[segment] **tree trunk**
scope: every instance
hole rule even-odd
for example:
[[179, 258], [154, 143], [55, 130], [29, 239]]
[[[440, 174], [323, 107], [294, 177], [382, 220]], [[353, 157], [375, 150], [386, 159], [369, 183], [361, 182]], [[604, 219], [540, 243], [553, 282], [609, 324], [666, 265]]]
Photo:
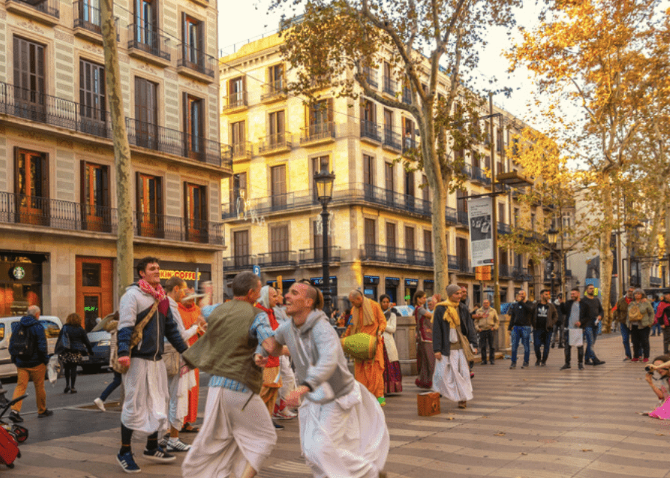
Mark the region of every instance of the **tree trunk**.
[[119, 297], [124, 293], [126, 287], [133, 282], [133, 225], [132, 208], [130, 152], [125, 122], [124, 108], [122, 95], [116, 35], [116, 27], [113, 15], [113, 0], [101, 0], [101, 17], [105, 64], [106, 82], [106, 90], [111, 118], [115, 160], [118, 223], [117, 230], [117, 259], [116, 278]]
[[[610, 245], [613, 221], [613, 207], [612, 192], [609, 184], [604, 186], [602, 194], [603, 216], [602, 226], [600, 238], [600, 284], [602, 305], [604, 312], [602, 320], [603, 322], [603, 332], [608, 333], [611, 331], [611, 325], [612, 317], [610, 312], [611, 308], [610, 303], [613, 262], [613, 256]], [[609, 182], [609, 177], [604, 179]]]
[[[666, 199], [665, 214], [665, 256], [668, 261], [666, 264], [665, 277], [666, 275], [667, 280], [664, 285], [667, 288], [670, 284], [670, 204]], [[667, 194], [665, 197], [667, 198]]]

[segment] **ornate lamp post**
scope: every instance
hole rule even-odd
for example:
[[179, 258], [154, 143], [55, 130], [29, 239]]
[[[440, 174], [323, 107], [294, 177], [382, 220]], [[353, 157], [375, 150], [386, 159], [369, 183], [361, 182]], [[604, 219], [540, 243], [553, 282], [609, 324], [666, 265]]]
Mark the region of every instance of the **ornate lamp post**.
[[315, 173], [314, 178], [317, 188], [317, 195], [322, 207], [321, 217], [322, 219], [322, 243], [323, 247], [322, 258], [322, 290], [324, 298], [324, 306], [323, 310], [330, 320], [330, 309], [331, 295], [329, 275], [329, 250], [328, 227], [328, 214], [327, 207], [332, 198], [333, 186], [335, 175], [333, 172], [328, 173], [327, 169], [323, 169], [319, 173]]
[[554, 269], [554, 253], [556, 250], [557, 240], [558, 242], [559, 231], [553, 228], [553, 225], [547, 232], [547, 239], [550, 246], [550, 265], [551, 293], [551, 297], [554, 301], [554, 282], [556, 275]]

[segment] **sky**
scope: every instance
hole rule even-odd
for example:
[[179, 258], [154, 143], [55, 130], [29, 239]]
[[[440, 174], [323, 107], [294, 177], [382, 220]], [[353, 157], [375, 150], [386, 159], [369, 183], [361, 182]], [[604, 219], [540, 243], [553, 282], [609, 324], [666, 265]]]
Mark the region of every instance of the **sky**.
[[[219, 56], [230, 54], [234, 52], [246, 43], [276, 32], [281, 14], [276, 12], [269, 14], [267, 10], [268, 0], [218, 0], [219, 16]], [[489, 78], [495, 77], [498, 81], [496, 88], [510, 87], [514, 90], [508, 99], [501, 94], [493, 99], [495, 103], [507, 111], [522, 119], [526, 119], [529, 111], [527, 105], [533, 86], [526, 69], [511, 75], [507, 74], [508, 62], [502, 55], [502, 51], [511, 47], [512, 42], [503, 29], [491, 30], [488, 40], [488, 46], [481, 56], [478, 71], [480, 81], [475, 85], [483, 90], [487, 87]], [[538, 9], [535, 1], [526, 0], [524, 7], [516, 11], [517, 24], [530, 28], [537, 24]]]

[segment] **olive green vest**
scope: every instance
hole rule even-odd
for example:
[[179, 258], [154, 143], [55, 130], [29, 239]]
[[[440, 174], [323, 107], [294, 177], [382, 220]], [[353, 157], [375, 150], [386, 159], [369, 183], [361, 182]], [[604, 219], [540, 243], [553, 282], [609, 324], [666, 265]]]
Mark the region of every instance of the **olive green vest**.
[[240, 300], [232, 300], [217, 307], [208, 318], [208, 331], [190, 347], [183, 355], [185, 362], [190, 366], [209, 374], [219, 376], [238, 381], [255, 393], [260, 394], [263, 370], [253, 362], [253, 355], [258, 344], [258, 340], [250, 337], [249, 330], [259, 310], [248, 303]]

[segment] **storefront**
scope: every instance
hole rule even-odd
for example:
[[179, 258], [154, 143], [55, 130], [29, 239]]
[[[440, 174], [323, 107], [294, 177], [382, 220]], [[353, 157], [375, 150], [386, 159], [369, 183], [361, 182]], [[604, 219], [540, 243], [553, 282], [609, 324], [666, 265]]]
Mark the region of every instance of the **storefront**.
[[[329, 280], [330, 292], [331, 299], [337, 298], [338, 293], [338, 280], [336, 276], [330, 276]], [[315, 277], [310, 279], [311, 284], [323, 291], [323, 277]]]
[[[194, 288], [196, 281], [198, 282], [198, 289], [202, 290], [202, 283], [208, 281], [212, 281], [211, 264], [176, 262], [165, 261], [160, 260], [160, 280], [163, 285], [170, 277], [176, 276], [184, 280], [189, 288]], [[135, 277], [134, 278], [135, 281], [139, 280], [136, 270], [134, 270]], [[135, 259], [134, 264], [135, 269], [140, 259]]]
[[48, 260], [47, 254], [24, 253], [13, 251], [0, 251], [0, 316], [4, 317], [25, 315], [30, 305], [36, 305], [42, 308], [43, 300], [42, 292], [43, 272], [42, 264]]
[[407, 305], [411, 305], [414, 294], [418, 288], [419, 279], [409, 279], [405, 279], [405, 302]]
[[364, 278], [364, 293], [365, 297], [367, 297], [376, 301], [378, 300], [378, 296], [379, 276], [370, 276], [366, 275]]
[[385, 277], [385, 294], [390, 297], [390, 302], [396, 304], [398, 303], [398, 288], [400, 284], [400, 279], [395, 277]]
[[434, 295], [434, 280], [430, 279], [426, 279], [422, 282], [424, 282], [423, 289], [427, 296], [431, 296]]

